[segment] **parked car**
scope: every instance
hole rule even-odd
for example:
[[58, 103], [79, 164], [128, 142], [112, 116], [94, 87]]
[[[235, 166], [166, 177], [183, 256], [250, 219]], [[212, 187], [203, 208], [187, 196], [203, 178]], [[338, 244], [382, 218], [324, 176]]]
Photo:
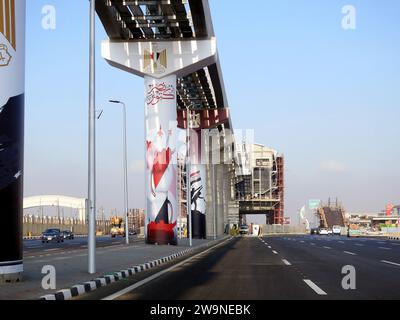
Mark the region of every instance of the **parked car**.
[[333, 233], [332, 229], [327, 229], [328, 235], [333, 235]]
[[131, 229], [130, 228], [129, 233], [130, 236], [137, 235], [137, 232], [135, 230]]
[[325, 228], [320, 228], [318, 233], [320, 234], [318, 235], [328, 235], [328, 230]]
[[41, 235], [41, 239], [42, 243], [47, 243], [55, 241], [59, 243], [62, 242], [64, 242], [64, 239], [61, 233], [60, 229], [46, 229]]
[[318, 228], [312, 228], [311, 227], [310, 232], [311, 235], [318, 234], [319, 231]]
[[74, 239], [74, 235], [73, 232], [72, 232], [68, 230], [65, 230], [61, 232], [61, 234], [64, 240], [65, 239], [70, 239], [70, 240]]
[[241, 234], [246, 234], [246, 236], [249, 232], [249, 227], [246, 225], [242, 225], [239, 230], [240, 235]]
[[333, 230], [333, 235], [341, 235], [342, 227], [340, 226], [335, 225], [334, 227], [333, 225], [332, 232]]

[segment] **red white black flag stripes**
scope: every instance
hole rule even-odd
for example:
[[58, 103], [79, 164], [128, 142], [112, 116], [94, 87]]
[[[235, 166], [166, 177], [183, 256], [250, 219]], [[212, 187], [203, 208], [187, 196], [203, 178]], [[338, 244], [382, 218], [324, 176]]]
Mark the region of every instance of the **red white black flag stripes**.
[[156, 79], [149, 77], [145, 77], [145, 88], [146, 92], [145, 111], [146, 145], [146, 200], [147, 204], [146, 217], [146, 243], [171, 244], [177, 244], [177, 218], [178, 214], [177, 195], [177, 162], [176, 137], [177, 133], [176, 92], [176, 76], [172, 75], [161, 79]]

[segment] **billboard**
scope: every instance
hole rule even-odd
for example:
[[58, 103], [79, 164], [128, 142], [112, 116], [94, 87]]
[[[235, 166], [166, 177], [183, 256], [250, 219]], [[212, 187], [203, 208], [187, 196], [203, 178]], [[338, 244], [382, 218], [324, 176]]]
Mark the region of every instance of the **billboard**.
[[320, 200], [313, 199], [309, 200], [309, 209], [311, 210], [315, 210], [319, 208], [321, 204], [321, 200]]

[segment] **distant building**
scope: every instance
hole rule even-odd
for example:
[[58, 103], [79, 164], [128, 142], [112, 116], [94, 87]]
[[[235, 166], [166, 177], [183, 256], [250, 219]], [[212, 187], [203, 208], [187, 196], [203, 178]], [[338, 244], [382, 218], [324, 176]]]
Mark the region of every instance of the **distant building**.
[[129, 230], [134, 230], [139, 233], [140, 229], [140, 228], [145, 226], [145, 211], [142, 209], [131, 209], [129, 210], [128, 219]]
[[284, 157], [275, 150], [260, 144], [244, 144], [240, 146], [238, 153], [239, 163], [242, 169], [236, 171], [241, 173], [237, 176], [236, 191], [236, 196], [240, 204], [240, 213], [242, 222], [245, 222], [245, 216], [251, 214], [266, 214], [266, 224], [285, 224], [284, 213]]

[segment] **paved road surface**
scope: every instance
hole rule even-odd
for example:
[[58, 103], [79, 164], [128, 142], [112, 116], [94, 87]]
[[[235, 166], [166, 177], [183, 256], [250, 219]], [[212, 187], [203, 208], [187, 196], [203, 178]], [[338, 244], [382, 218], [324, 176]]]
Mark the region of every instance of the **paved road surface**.
[[[87, 247], [85, 247], [87, 239], [83, 238], [65, 242], [60, 244], [55, 243], [42, 245], [41, 242], [33, 241], [25, 241], [25, 248], [24, 267], [23, 282], [14, 284], [5, 284], [0, 286], [0, 300], [9, 299], [38, 299], [40, 296], [53, 293], [59, 290], [69, 288], [74, 285], [88, 281], [105, 274], [118, 271], [138, 265], [182, 251], [188, 248], [188, 239], [181, 239], [178, 246], [158, 246], [146, 245], [143, 239], [132, 239], [131, 244], [126, 246], [123, 238], [116, 239], [106, 238], [98, 238], [98, 247], [96, 256], [97, 264], [97, 273], [93, 275], [87, 274]], [[42, 285], [42, 279], [44, 276], [42, 268], [47, 265], [55, 266], [56, 274], [56, 290], [43, 290]], [[205, 240], [194, 240], [193, 243], [194, 247], [209, 243]]]
[[[288, 236], [286, 237], [237, 238], [227, 242], [226, 244], [197, 257], [134, 289], [116, 298], [121, 300], [138, 299], [150, 300], [155, 299], [167, 300], [182, 299], [196, 300], [223, 299], [233, 300], [263, 299], [400, 299], [400, 242], [375, 239], [349, 239], [345, 237], [301, 236]], [[343, 277], [342, 268], [347, 265], [355, 266], [356, 272], [356, 290], [344, 290], [341, 285]], [[87, 299], [100, 299], [108, 297], [122, 289], [121, 284], [113, 289], [102, 289], [85, 297]], [[124, 288], [134, 284], [138, 280], [125, 283]]]
[[[65, 240], [61, 243], [53, 242], [43, 244], [40, 240], [24, 240], [23, 242], [24, 258], [28, 258], [37, 257], [41, 255], [50, 253], [53, 254], [63, 252], [67, 252], [77, 250], [83, 250], [87, 249], [87, 237], [78, 238], [78, 237], [72, 240]], [[125, 238], [122, 237], [112, 238], [109, 236], [104, 236], [100, 237], [97, 237], [96, 242], [97, 247], [100, 248], [111, 246], [120, 245], [125, 243]], [[136, 237], [131, 237], [130, 240], [133, 243], [139, 242], [143, 242], [143, 239], [139, 239]]]

